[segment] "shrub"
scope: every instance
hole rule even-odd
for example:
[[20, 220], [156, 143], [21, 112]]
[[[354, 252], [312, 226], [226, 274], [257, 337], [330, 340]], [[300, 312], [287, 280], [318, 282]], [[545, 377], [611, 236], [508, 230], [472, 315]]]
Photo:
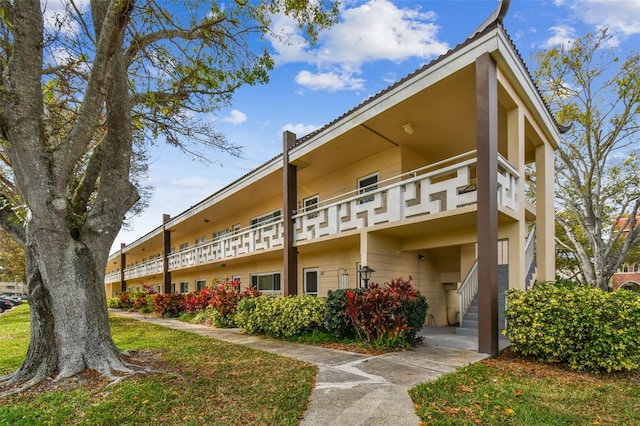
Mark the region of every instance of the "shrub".
[[185, 298], [182, 294], [172, 293], [167, 294], [157, 294], [154, 300], [154, 311], [164, 317], [177, 317], [181, 315], [185, 311], [184, 302]]
[[214, 294], [212, 289], [205, 288], [202, 290], [188, 293], [184, 298], [184, 308], [187, 313], [194, 314], [205, 310]]
[[107, 300], [107, 304], [108, 308], [119, 308], [119, 298], [117, 297], [108, 297]]
[[400, 278], [384, 284], [381, 288], [378, 284], [373, 284], [365, 292], [346, 291], [345, 314], [347, 321], [353, 325], [359, 338], [377, 347], [407, 347], [415, 342], [417, 333], [423, 326], [428, 306], [425, 299], [410, 283], [411, 277], [407, 280]]
[[241, 292], [237, 288], [237, 282], [221, 282], [215, 288], [209, 303], [210, 307], [213, 309], [212, 316], [213, 325], [219, 328], [232, 328], [236, 327], [235, 315], [237, 306], [240, 301], [245, 298], [251, 298], [260, 296], [261, 292], [252, 288], [248, 288]]
[[119, 302], [118, 302], [116, 307], [120, 309], [129, 309], [133, 307], [133, 302], [130, 298], [130, 296], [129, 292], [124, 292], [118, 295]]
[[529, 355], [546, 362], [565, 362], [572, 369], [594, 372], [632, 370], [640, 367], [640, 329], [637, 325], [640, 321], [640, 296], [632, 292], [621, 291], [606, 293], [596, 288], [571, 284], [560, 286], [548, 283], [540, 283], [527, 292], [512, 290], [508, 292], [507, 331], [510, 337], [512, 350], [525, 355]]
[[313, 296], [293, 296], [285, 297], [262, 296], [255, 298], [248, 298], [242, 299], [237, 308], [235, 319], [239, 327], [248, 333], [262, 333], [274, 337], [291, 337], [310, 330], [321, 328], [326, 315], [326, 307], [323, 299]]
[[365, 289], [338, 289], [336, 290], [330, 290], [325, 303], [326, 305], [327, 312], [324, 325], [328, 332], [332, 333], [336, 338], [341, 339], [347, 338], [348, 339], [355, 338], [357, 335], [356, 330], [352, 323], [348, 321], [345, 315], [346, 292], [349, 291], [354, 292], [363, 293]]

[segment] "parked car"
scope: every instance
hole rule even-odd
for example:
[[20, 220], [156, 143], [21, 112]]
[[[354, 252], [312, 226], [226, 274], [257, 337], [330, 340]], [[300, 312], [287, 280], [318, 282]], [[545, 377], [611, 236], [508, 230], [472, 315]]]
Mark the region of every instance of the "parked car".
[[8, 303], [12, 307], [19, 305], [22, 302], [19, 302], [9, 297], [0, 296], [0, 302], [5, 302], [5, 306]]
[[10, 309], [14, 306], [10, 301], [7, 301], [3, 299], [0, 299], [0, 313]]

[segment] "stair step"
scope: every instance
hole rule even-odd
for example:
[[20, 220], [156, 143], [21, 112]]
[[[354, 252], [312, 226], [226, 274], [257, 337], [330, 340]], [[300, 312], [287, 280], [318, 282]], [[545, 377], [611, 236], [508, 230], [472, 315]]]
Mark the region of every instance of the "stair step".
[[477, 323], [478, 317], [478, 313], [472, 313], [468, 312], [464, 315], [463, 320], [464, 324], [465, 323], [468, 321], [476, 321]]
[[457, 327], [456, 329], [456, 333], [457, 335], [470, 336], [478, 336], [478, 332], [477, 328], [473, 329], [464, 327], [464, 328]]

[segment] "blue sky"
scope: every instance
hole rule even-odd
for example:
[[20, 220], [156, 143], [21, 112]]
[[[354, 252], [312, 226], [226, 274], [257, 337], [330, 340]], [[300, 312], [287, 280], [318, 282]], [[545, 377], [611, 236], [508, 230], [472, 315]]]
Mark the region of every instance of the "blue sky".
[[[294, 43], [286, 46], [268, 39], [266, 45], [277, 61], [268, 85], [244, 87], [237, 93], [231, 106], [209, 117], [231, 141], [244, 147], [243, 157], [237, 158], [210, 150], [206, 154], [213, 163], [208, 165], [192, 160], [172, 147], [155, 146], [149, 151], [152, 161], [148, 183], [155, 187], [149, 208], [131, 221], [132, 229], [119, 232], [113, 247], [117, 250], [121, 243], [129, 244], [160, 225], [163, 212], [175, 216], [281, 152], [283, 130], [290, 130], [300, 137], [317, 129], [466, 39], [498, 5], [498, 0], [342, 0], [340, 23], [321, 34], [318, 44], [313, 47], [294, 41], [301, 40], [286, 18], [275, 18], [279, 27], [290, 34]], [[561, 44], [602, 27], [608, 27], [613, 37], [611, 44], [625, 56], [632, 50], [640, 50], [640, 0], [549, 0], [512, 0], [504, 25], [531, 71], [534, 67], [533, 56], [535, 52]]]

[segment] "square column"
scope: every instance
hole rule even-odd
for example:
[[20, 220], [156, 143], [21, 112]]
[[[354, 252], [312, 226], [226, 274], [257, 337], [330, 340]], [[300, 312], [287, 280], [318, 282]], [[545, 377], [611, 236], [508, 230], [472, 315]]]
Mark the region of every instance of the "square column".
[[478, 332], [479, 340], [478, 351], [496, 357], [499, 351], [498, 338], [498, 225], [497, 193], [498, 117], [497, 92], [497, 69], [495, 61], [488, 52], [476, 58], [476, 92], [477, 148], [477, 223], [478, 245]]
[[540, 281], [555, 281], [555, 221], [554, 198], [554, 149], [546, 143], [537, 147], [535, 152], [536, 160], [536, 237], [537, 276]]

